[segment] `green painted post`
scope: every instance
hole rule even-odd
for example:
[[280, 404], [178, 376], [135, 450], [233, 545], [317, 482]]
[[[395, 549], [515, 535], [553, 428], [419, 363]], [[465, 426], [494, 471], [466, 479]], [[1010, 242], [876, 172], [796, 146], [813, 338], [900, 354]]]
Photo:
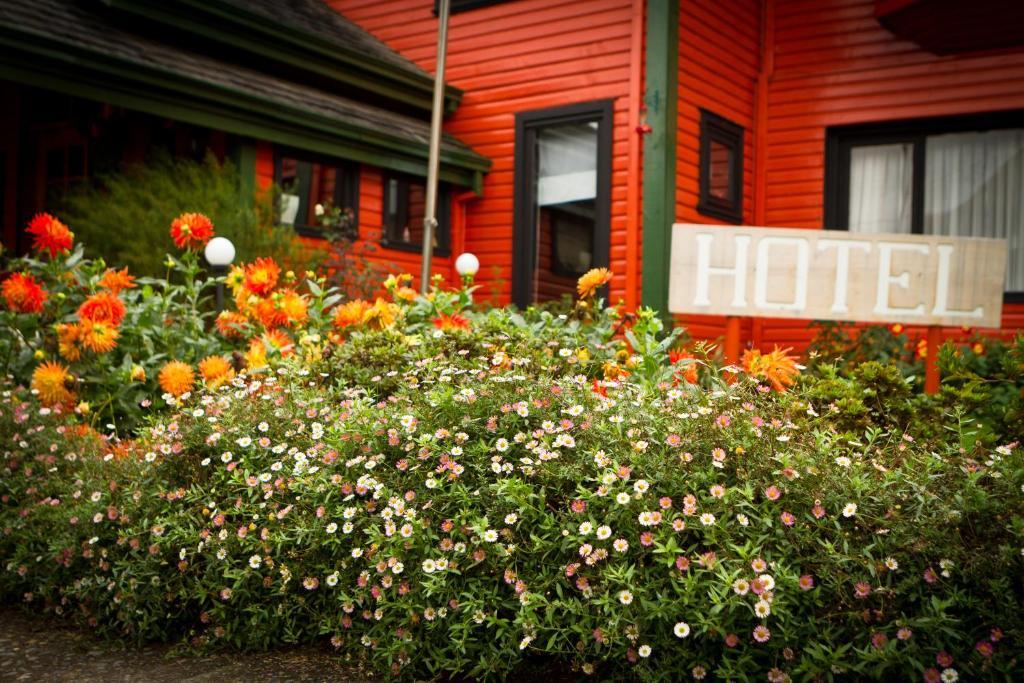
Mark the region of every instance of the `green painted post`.
[[242, 195], [254, 199], [256, 188], [256, 141], [250, 138], [238, 138], [232, 147], [231, 158], [238, 171], [243, 191]]
[[642, 303], [663, 313], [667, 311], [671, 226], [675, 218], [675, 193], [679, 35], [679, 0], [649, 0], [647, 10], [646, 43], [646, 77], [645, 92], [646, 120], [651, 129], [644, 142], [643, 159]]

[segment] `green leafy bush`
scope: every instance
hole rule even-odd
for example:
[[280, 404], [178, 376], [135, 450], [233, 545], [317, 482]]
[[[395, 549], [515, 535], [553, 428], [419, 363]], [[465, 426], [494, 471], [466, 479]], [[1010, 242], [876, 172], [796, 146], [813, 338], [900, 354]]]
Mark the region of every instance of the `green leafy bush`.
[[[701, 384], [681, 382], [666, 356], [673, 342], [652, 312], [642, 312], [624, 341], [612, 312], [580, 306], [566, 313], [461, 310], [467, 294], [435, 294], [376, 312], [395, 317], [391, 325], [345, 327], [345, 340], [316, 361], [238, 377], [214, 391], [201, 391], [127, 442], [104, 441], [13, 388], [0, 401], [4, 477], [0, 478], [0, 591], [126, 637], [247, 648], [321, 639], [395, 677], [503, 677], [527, 659], [568, 665], [598, 679], [678, 680], [686, 676], [727, 680], [1010, 679], [1021, 667], [1024, 462], [1014, 444], [986, 445], [959, 411], [940, 414], [938, 429], [915, 420], [902, 378], [877, 364], [780, 394], [747, 374], [726, 382], [703, 363]], [[859, 400], [860, 412], [838, 425], [832, 403]]]
[[220, 164], [213, 155], [200, 162], [157, 155], [150, 162], [127, 168], [124, 172], [103, 177], [97, 183], [84, 185], [70, 192], [60, 213], [87, 247], [87, 256], [99, 257], [139, 275], [158, 277], [167, 273], [164, 254], [176, 251], [168, 233], [169, 219], [185, 211], [206, 214], [217, 227], [217, 233], [234, 242], [239, 262], [269, 255], [301, 272], [315, 265], [317, 256], [301, 243], [292, 231], [278, 228], [274, 220], [272, 194], [266, 193], [254, 198], [251, 189], [242, 185], [237, 168], [229, 161]]

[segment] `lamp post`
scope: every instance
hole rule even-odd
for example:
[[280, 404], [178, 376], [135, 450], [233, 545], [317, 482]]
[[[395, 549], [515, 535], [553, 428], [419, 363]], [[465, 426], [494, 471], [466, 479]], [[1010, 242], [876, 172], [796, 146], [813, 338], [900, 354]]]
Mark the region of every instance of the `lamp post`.
[[204, 255], [211, 268], [211, 272], [217, 277], [216, 290], [216, 309], [218, 314], [224, 309], [224, 288], [223, 277], [227, 272], [228, 268], [235, 258], [236, 251], [232, 242], [224, 237], [214, 237], [207, 244], [204, 250]]
[[449, 0], [438, 0], [438, 41], [433, 98], [428, 160], [421, 271], [421, 293], [425, 295], [429, 288], [434, 232], [437, 225], [436, 210], [437, 202], [440, 149], [444, 103], [444, 77], [446, 57], [449, 10]]

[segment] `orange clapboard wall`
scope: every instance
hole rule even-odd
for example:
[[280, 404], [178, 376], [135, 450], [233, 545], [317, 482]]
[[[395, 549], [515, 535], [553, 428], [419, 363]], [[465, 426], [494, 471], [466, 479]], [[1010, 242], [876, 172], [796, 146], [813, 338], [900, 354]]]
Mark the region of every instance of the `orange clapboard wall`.
[[[874, 0], [768, 0], [767, 5], [774, 6], [772, 36], [767, 42], [774, 47], [764, 131], [766, 146], [765, 164], [758, 170], [766, 198], [764, 213], [767, 226], [822, 228], [824, 223], [824, 164], [826, 127], [831, 126], [974, 113], [1024, 108], [1024, 51], [939, 57], [891, 34], [874, 19]], [[782, 321], [761, 321], [761, 346], [783, 345], [804, 348], [813, 334], [808, 326]], [[1024, 328], [1024, 304], [1004, 305], [1002, 337]], [[959, 327], [943, 330], [947, 338], [963, 336]], [[910, 328], [910, 335], [924, 335], [920, 329]]]
[[[452, 14], [450, 21], [446, 81], [465, 92], [457, 112], [447, 118], [444, 128], [493, 161], [492, 169], [485, 177], [483, 195], [465, 203], [465, 235], [452, 234], [453, 247], [475, 253], [482, 263], [477, 279], [484, 297], [494, 292], [497, 304], [509, 302], [512, 269], [514, 133], [515, 113], [601, 99], [614, 99], [610, 265], [616, 274], [610, 293], [613, 301], [625, 296], [626, 248], [626, 209], [629, 141], [628, 110], [632, 0], [518, 0]], [[437, 27], [430, 0], [328, 0], [328, 4], [432, 74], [435, 66]]]
[[[678, 120], [676, 154], [676, 221], [690, 223], [723, 223], [718, 219], [702, 215], [697, 210], [699, 198], [699, 157], [700, 109], [705, 109], [744, 127], [744, 223], [751, 224], [754, 219], [752, 203], [754, 176], [754, 129], [756, 110], [756, 86], [761, 64], [761, 3], [748, 0], [680, 0], [678, 80]], [[694, 338], [713, 339], [724, 334], [725, 318], [718, 316], [687, 315], [676, 318]], [[746, 320], [742, 331], [744, 338], [750, 339], [751, 322]]]

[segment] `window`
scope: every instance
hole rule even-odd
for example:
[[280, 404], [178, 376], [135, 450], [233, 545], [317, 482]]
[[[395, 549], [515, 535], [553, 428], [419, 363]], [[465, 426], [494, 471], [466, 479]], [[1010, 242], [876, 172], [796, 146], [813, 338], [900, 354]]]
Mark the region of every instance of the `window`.
[[697, 209], [701, 214], [739, 224], [743, 219], [743, 127], [701, 108], [700, 133], [699, 197]]
[[295, 152], [286, 152], [277, 156], [275, 167], [275, 182], [281, 189], [281, 224], [292, 225], [298, 233], [308, 236], [322, 236], [322, 228], [316, 216], [316, 204], [329, 204], [353, 211], [354, 225], [358, 226], [359, 169], [357, 165], [339, 160], [328, 160], [312, 157]]
[[897, 123], [892, 125], [835, 129], [829, 131], [826, 166], [826, 226], [864, 233], [893, 233], [1002, 238], [1009, 240], [1009, 253], [1005, 289], [1015, 299], [1024, 300], [1024, 112]]
[[[386, 172], [384, 176], [383, 209], [383, 232], [381, 243], [384, 247], [420, 252], [422, 248], [426, 202], [426, 179], [392, 172]], [[438, 224], [433, 237], [434, 254], [441, 256], [448, 255], [450, 213], [450, 193], [444, 183], [438, 186], [437, 213]]]
[[518, 114], [516, 120], [513, 255], [513, 300], [520, 306], [559, 299], [574, 293], [577, 277], [591, 268], [608, 265], [609, 253], [611, 142], [612, 110], [610, 100]]

